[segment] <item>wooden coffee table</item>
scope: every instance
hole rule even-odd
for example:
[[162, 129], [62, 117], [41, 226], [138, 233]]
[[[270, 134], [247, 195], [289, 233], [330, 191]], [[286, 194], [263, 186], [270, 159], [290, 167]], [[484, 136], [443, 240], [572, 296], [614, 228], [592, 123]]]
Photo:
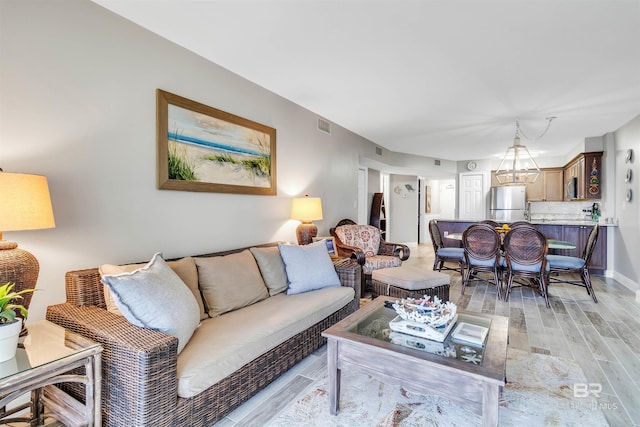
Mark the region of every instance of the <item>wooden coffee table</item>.
[[499, 393], [505, 383], [508, 330], [508, 317], [458, 310], [458, 321], [488, 325], [489, 331], [484, 347], [478, 348], [445, 340], [445, 345], [456, 348], [456, 355], [444, 356], [392, 343], [383, 336], [378, 334], [395, 314], [394, 309], [385, 307], [385, 301], [395, 301], [395, 298], [380, 296], [321, 334], [328, 339], [328, 355], [330, 414], [336, 415], [339, 409], [340, 375], [342, 369], [360, 369], [388, 384], [397, 385], [417, 394], [441, 396], [482, 416], [483, 426], [496, 426], [498, 422]]

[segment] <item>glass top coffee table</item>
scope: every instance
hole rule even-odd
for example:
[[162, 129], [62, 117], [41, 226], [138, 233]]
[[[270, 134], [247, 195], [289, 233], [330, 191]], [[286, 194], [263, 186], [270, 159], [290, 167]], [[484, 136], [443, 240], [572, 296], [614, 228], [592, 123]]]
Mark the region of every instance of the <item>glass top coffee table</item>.
[[417, 337], [398, 337], [389, 327], [389, 322], [397, 316], [394, 310], [385, 306], [385, 302], [396, 302], [395, 298], [381, 296], [322, 333], [328, 340], [328, 357], [330, 414], [337, 415], [339, 408], [340, 374], [341, 369], [361, 369], [385, 383], [399, 385], [409, 391], [425, 395], [439, 395], [482, 416], [483, 426], [496, 426], [498, 422], [498, 405], [500, 389], [505, 383], [508, 334], [508, 318], [500, 316], [458, 310], [458, 322], [486, 326], [489, 330], [483, 345], [460, 342], [451, 338], [451, 333], [442, 343]]

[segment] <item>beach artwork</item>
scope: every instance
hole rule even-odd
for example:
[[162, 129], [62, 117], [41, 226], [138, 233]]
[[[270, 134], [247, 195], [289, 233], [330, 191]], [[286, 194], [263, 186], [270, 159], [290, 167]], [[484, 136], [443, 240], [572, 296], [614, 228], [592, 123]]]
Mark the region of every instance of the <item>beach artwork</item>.
[[159, 188], [177, 190], [222, 192], [251, 194], [274, 195], [276, 190], [275, 169], [275, 129], [251, 121], [163, 91], [158, 90], [158, 178]]

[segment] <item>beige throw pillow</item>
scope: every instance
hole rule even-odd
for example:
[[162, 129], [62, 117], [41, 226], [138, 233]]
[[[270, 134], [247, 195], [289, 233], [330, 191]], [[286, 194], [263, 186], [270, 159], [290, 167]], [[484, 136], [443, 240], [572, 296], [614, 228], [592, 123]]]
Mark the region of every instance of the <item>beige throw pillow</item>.
[[276, 245], [271, 247], [256, 247], [250, 248], [250, 250], [256, 260], [265, 283], [269, 291], [269, 295], [272, 296], [285, 291], [288, 287], [286, 271], [282, 259], [279, 248]]
[[198, 268], [199, 284], [206, 305], [208, 309], [209, 316], [214, 317], [227, 312], [247, 306], [267, 298], [269, 294], [261, 275], [257, 263], [248, 249], [241, 252], [224, 256], [202, 257], [196, 257], [195, 262]]
[[[199, 307], [199, 315], [201, 321], [209, 317], [206, 312], [198, 285], [198, 273], [196, 265], [192, 257], [186, 257], [179, 260], [167, 262], [168, 266], [178, 275], [193, 294]], [[146, 262], [139, 264], [117, 265], [104, 264], [99, 267], [100, 276], [111, 275], [115, 275], [132, 272], [145, 266]], [[105, 301], [107, 306], [107, 310], [115, 314], [122, 315], [115, 302], [108, 286], [104, 285], [104, 291]]]

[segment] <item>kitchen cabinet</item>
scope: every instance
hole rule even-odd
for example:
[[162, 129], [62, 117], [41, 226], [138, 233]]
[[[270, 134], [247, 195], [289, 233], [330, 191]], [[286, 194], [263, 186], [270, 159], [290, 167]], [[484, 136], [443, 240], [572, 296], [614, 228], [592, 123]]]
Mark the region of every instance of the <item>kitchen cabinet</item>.
[[563, 240], [563, 231], [564, 225], [535, 225], [536, 228], [545, 235], [548, 239]]
[[[562, 240], [573, 243], [577, 249], [563, 251], [562, 255], [578, 257], [582, 257], [589, 235], [593, 227], [592, 225], [563, 225], [563, 231]], [[599, 234], [592, 256], [589, 271], [599, 274], [603, 274], [607, 266], [607, 252], [606, 248], [607, 234], [607, 227], [600, 226]]]
[[526, 197], [527, 201], [563, 201], [564, 168], [549, 168], [547, 169], [541, 169], [541, 174], [538, 178], [535, 183], [530, 184], [526, 184]]
[[[582, 153], [569, 162], [564, 169], [564, 200], [570, 201], [575, 200], [602, 199], [602, 173], [601, 164], [603, 152], [590, 152], [588, 153]], [[571, 189], [575, 186], [575, 190]]]
[[[535, 183], [530, 184], [526, 184], [526, 197], [527, 201], [564, 201], [564, 168], [546, 168], [541, 170], [541, 173]], [[502, 185], [496, 180], [495, 171], [491, 171], [491, 186], [498, 186]]]

